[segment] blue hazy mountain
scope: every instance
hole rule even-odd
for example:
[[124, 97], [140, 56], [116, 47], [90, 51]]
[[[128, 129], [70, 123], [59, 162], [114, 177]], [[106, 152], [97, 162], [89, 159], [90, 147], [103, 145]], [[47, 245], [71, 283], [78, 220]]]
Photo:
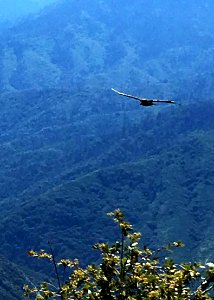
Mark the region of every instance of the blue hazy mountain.
[[[117, 237], [112, 224], [106, 217], [107, 212], [119, 207], [126, 213], [137, 229], [143, 231], [145, 242], [151, 246], [158, 246], [171, 240], [183, 240], [188, 247], [178, 254], [180, 260], [197, 258], [197, 260], [213, 259], [211, 239], [213, 241], [212, 218], [214, 209], [212, 199], [213, 191], [213, 157], [214, 141], [213, 102], [203, 102], [163, 109], [159, 113], [155, 107], [145, 111], [133, 103], [126, 107], [107, 90], [71, 91], [50, 90], [52, 91], [28, 91], [5, 94], [1, 96], [1, 125], [2, 130], [0, 159], [1, 163], [1, 214], [0, 231], [7, 229], [7, 233], [0, 236], [0, 252], [14, 262], [27, 265], [35, 263], [26, 257], [26, 249], [35, 248], [46, 248], [48, 240], [52, 241], [57, 252], [61, 256], [79, 257], [83, 263], [96, 260], [96, 254], [91, 251], [91, 246], [94, 242]], [[14, 256], [14, 246], [17, 252]]]
[[61, 1], [51, 7], [44, 9], [40, 15], [25, 21], [2, 37], [1, 44], [0, 62], [3, 67], [1, 72], [0, 85], [0, 90], [9, 90], [60, 88], [64, 89], [101, 86], [110, 87], [125, 88], [129, 90], [142, 89], [145, 97], [181, 97], [191, 99], [199, 96], [195, 94], [196, 87], [200, 85], [200, 96], [206, 98], [213, 96], [212, 91], [203, 82], [209, 78], [209, 86], [213, 86], [213, 49], [214, 43], [213, 34], [213, 18], [214, 10], [212, 1], [174, 1], [172, 6], [172, 1], [136, 1], [131, 4], [125, 0], [118, 2], [113, 0], [108, 2], [98, 1], [86, 1]]
[[48, 5], [57, 1], [58, 0], [15, 0], [17, 1], [11, 0], [0, 0], [0, 26], [2, 27], [6, 27], [11, 26], [15, 22], [28, 15], [31, 14], [38, 12], [43, 8]]
[[[58, 255], [74, 257], [78, 256], [82, 262], [96, 261], [97, 257], [90, 250], [91, 245], [102, 240], [117, 238], [117, 234], [106, 216], [107, 212], [119, 207], [127, 214], [128, 218], [144, 235], [144, 241], [151, 246], [160, 246], [166, 242], [178, 239], [183, 240], [188, 246], [176, 257], [183, 259], [213, 259], [213, 237], [214, 149], [213, 89], [214, 79], [214, 38], [213, 34], [214, 2], [210, 0], [203, 1], [165, 0], [136, 0], [132, 2], [125, 0], [92, 1], [86, 0], [63, 0], [46, 7], [40, 12], [23, 19], [11, 28], [2, 30], [0, 44], [0, 138], [0, 197], [1, 217], [0, 254], [24, 268], [35, 266], [25, 255], [29, 248], [46, 248], [48, 240], [52, 241]], [[176, 99], [179, 105], [143, 108], [135, 101], [120, 97], [111, 91], [111, 86], [143, 97], [170, 98]], [[26, 15], [30, 12], [30, 6], [24, 7], [21, 0], [19, 12]], [[31, 12], [36, 11], [40, 4], [35, 2], [31, 7]]]

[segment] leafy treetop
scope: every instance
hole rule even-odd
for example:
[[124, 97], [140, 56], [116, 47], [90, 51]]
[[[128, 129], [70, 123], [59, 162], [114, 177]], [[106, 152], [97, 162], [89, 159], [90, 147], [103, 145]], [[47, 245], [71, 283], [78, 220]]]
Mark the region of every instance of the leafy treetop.
[[[57, 286], [50, 283], [41, 283], [39, 287], [34, 287], [24, 286], [25, 296], [30, 296], [37, 300], [55, 299], [70, 300], [83, 299], [98, 300], [138, 300], [145, 299], [184, 300], [188, 299], [197, 300], [214, 299], [213, 295], [214, 287], [214, 263], [207, 263], [204, 267], [199, 263], [184, 263], [176, 264], [172, 259], [165, 257], [165, 252], [171, 250], [176, 247], [182, 247], [183, 245], [180, 241], [169, 243], [166, 247], [162, 247], [154, 251], [145, 246], [140, 248], [139, 243], [141, 236], [140, 232], [134, 232], [131, 224], [124, 220], [124, 215], [119, 208], [109, 214], [119, 226], [121, 234], [121, 239], [112, 245], [105, 243], [94, 244], [93, 248], [99, 250], [101, 254], [101, 263], [98, 265], [93, 264], [89, 265], [85, 268], [81, 267], [77, 259], [62, 259], [57, 262], [52, 249], [50, 245], [50, 254], [41, 249], [40, 253], [33, 250], [29, 251], [29, 255], [40, 258], [45, 258], [52, 262], [55, 268], [55, 272], [57, 279]], [[69, 276], [65, 279], [61, 280], [60, 272], [64, 272], [69, 269]]]

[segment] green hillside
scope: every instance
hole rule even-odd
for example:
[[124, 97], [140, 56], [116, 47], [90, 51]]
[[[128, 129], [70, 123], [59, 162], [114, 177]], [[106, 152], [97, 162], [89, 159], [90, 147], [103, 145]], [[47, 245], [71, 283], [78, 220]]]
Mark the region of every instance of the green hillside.
[[159, 0], [151, 1], [136, 1], [132, 4], [125, 0], [118, 2], [114, 0], [103, 3], [103, 1], [76, 1], [66, 0], [46, 9], [40, 14], [35, 16], [6, 32], [1, 35], [0, 63], [1, 67], [0, 82], [0, 90], [47, 89], [53, 88], [68, 89], [76, 89], [108, 87], [124, 88], [131, 91], [135, 89], [143, 91], [145, 97], [171, 97], [189, 99], [209, 98], [213, 97], [213, 49], [214, 42], [213, 35], [213, 2], [201, 2], [201, 4], [175, 0], [173, 4], [168, 0], [163, 3]]
[[[105, 217], [105, 213], [119, 207], [125, 211], [129, 218], [136, 227], [144, 232], [145, 241], [150, 245], [161, 245], [163, 241], [182, 239], [192, 251], [182, 252], [182, 257], [203, 259], [212, 258], [213, 172], [214, 141], [213, 136], [213, 103], [204, 102], [180, 106], [142, 109], [133, 103], [127, 109], [121, 110], [121, 101], [110, 92], [95, 93], [88, 91], [87, 95], [59, 91], [33, 92], [7, 94], [8, 104], [7, 112], [12, 113], [4, 116], [14, 121], [13, 125], [2, 134], [1, 154], [2, 166], [1, 175], [3, 182], [1, 207], [2, 214], [0, 229], [7, 228], [7, 233], [1, 236], [0, 251], [10, 259], [20, 263], [30, 263], [25, 254], [29, 248], [45, 248], [49, 239], [58, 253], [63, 256], [79, 257], [85, 263], [96, 259], [90, 251], [90, 246], [95, 242], [110, 236], [115, 239], [114, 229]], [[16, 102], [16, 116], [11, 110]], [[33, 108], [26, 105], [34, 102]], [[14, 258], [14, 245], [17, 250]], [[39, 111], [41, 103], [44, 110]], [[35, 113], [38, 107], [39, 115]]]
[[13, 263], [2, 256], [0, 256], [0, 299], [3, 300], [7, 299], [8, 300], [20, 300], [24, 298], [23, 295], [23, 285], [27, 283], [31, 285], [33, 285], [37, 283], [35, 279], [35, 273], [30, 272], [25, 267], [24, 269], [17, 265], [13, 264]]
[[206, 131], [213, 128], [212, 103], [167, 107], [158, 107], [143, 109], [131, 101], [122, 99], [109, 90], [97, 91], [92, 90], [87, 92], [63, 91], [52, 90], [44, 92], [34, 91], [4, 94], [0, 99], [2, 109], [0, 113], [1, 140], [0, 159], [2, 167], [0, 172], [1, 180], [1, 187], [0, 194], [2, 199], [20, 195], [24, 193], [27, 197], [44, 192], [62, 180], [72, 179], [99, 168], [111, 166], [126, 162], [130, 162], [153, 154], [157, 154], [171, 144], [173, 139], [176, 141], [179, 134], [185, 134], [195, 130]]
[[[125, 211], [138, 230], [143, 230], [145, 240], [150, 246], [159, 245], [170, 240], [182, 240], [188, 245], [188, 252], [182, 254], [182, 259], [187, 258], [213, 259], [212, 253], [213, 241], [212, 221], [213, 211], [213, 181], [212, 166], [214, 152], [209, 143], [213, 135], [213, 130], [202, 138], [200, 134], [193, 133], [182, 141], [177, 141], [176, 145], [158, 155], [132, 163], [128, 163], [92, 172], [74, 180], [60, 185], [37, 199], [31, 199], [21, 204], [19, 208], [8, 210], [6, 216], [2, 217], [1, 227], [7, 228], [8, 232], [7, 236], [1, 238], [1, 251], [13, 259], [14, 245], [17, 250], [17, 260], [24, 260], [24, 249], [33, 247], [40, 248], [47, 247], [47, 241], [51, 240], [58, 255], [74, 257], [79, 257], [84, 263], [94, 258], [90, 252], [91, 245], [96, 241], [104, 240], [110, 236], [115, 237], [115, 233], [111, 225], [105, 216], [106, 212], [119, 207]], [[13, 247], [7, 242], [13, 237]], [[190, 153], [186, 153], [186, 147], [190, 147]], [[198, 154], [200, 150], [200, 158]]]
[[[115, 240], [117, 234], [111, 221], [106, 217], [106, 213], [118, 207], [126, 213], [127, 217], [136, 229], [143, 232], [143, 240], [152, 248], [173, 240], [182, 240], [188, 245], [176, 257], [182, 260], [194, 259], [213, 260], [214, 166], [214, 123], [213, 119], [214, 103], [213, 84], [214, 50], [213, 22], [214, 2], [175, 0], [156, 0], [117, 1], [61, 0], [36, 15], [32, 15], [12, 28], [1, 30], [0, 51], [0, 199], [1, 219], [0, 252], [5, 258], [0, 259], [0, 268], [9, 270], [7, 279], [0, 282], [0, 298], [5, 299], [6, 290], [11, 290], [11, 296], [7, 295], [8, 300], [20, 299], [20, 285], [23, 281], [22, 269], [34, 268], [41, 271], [41, 264], [29, 259], [25, 253], [31, 248], [46, 249], [49, 240], [58, 256], [79, 257], [84, 265], [98, 260], [95, 252], [90, 251], [92, 244], [111, 238]], [[176, 100], [177, 105], [159, 105], [143, 108], [135, 101], [121, 97], [110, 91], [112, 87], [137, 96]], [[49, 268], [48, 275], [52, 276], [53, 272]]]

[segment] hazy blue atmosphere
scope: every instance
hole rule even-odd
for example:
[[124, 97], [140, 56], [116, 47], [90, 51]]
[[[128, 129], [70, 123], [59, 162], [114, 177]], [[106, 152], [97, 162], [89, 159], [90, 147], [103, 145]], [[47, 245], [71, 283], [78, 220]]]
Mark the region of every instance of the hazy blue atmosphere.
[[58, 0], [5, 0], [0, 0], [0, 28], [9, 27], [13, 26], [15, 23], [19, 21], [26, 16], [26, 18], [30, 14], [38, 13], [45, 7], [56, 2]]
[[[125, 213], [136, 229], [143, 232], [143, 241], [151, 247], [158, 247], [169, 241], [182, 240], [187, 245], [176, 253], [176, 259], [182, 260], [212, 261], [214, 244], [214, 93], [214, 0], [58, 0], [0, 0], [0, 164], [0, 206], [1, 212], [0, 231], [0, 275], [0, 300], [22, 300], [22, 285], [28, 280], [35, 282], [46, 275], [42, 265], [26, 256], [28, 249], [47, 249], [47, 244], [50, 240], [58, 257], [79, 258], [82, 263], [97, 262], [97, 253], [90, 247], [97, 242], [116, 239], [118, 233], [106, 213], [119, 207]], [[143, 98], [175, 100], [177, 104], [159, 103], [150, 107], [140, 106], [136, 100], [117, 95], [110, 88]]]

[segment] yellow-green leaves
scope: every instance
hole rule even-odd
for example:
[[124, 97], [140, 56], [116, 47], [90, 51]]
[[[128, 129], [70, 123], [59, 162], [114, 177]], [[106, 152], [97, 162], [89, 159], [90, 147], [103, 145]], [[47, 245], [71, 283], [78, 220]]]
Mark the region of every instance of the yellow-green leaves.
[[40, 252], [33, 251], [35, 250], [30, 250], [29, 252], [28, 250], [28, 255], [33, 257], [44, 258], [48, 258], [46, 259], [52, 260], [52, 255], [48, 253], [47, 253], [43, 250], [38, 251]]
[[79, 265], [79, 261], [76, 259], [72, 260], [68, 259], [62, 259], [56, 264], [59, 266], [67, 267], [71, 268], [75, 267]]
[[57, 299], [66, 300], [138, 300], [190, 300], [201, 300], [212, 299], [210, 295], [214, 285], [214, 263], [207, 263], [205, 267], [197, 263], [186, 263], [176, 264], [172, 259], [168, 258], [164, 260], [157, 257], [163, 250], [165, 252], [184, 245], [180, 241], [169, 243], [166, 247], [162, 247], [154, 251], [145, 246], [142, 249], [139, 245], [141, 234], [138, 232], [134, 232], [131, 224], [124, 220], [124, 214], [118, 209], [113, 212], [109, 213], [117, 224], [120, 230], [120, 240], [111, 245], [107, 243], [98, 243], [93, 246], [94, 249], [98, 249], [101, 254], [101, 262], [97, 265], [93, 264], [89, 265], [85, 268], [80, 267], [78, 260], [62, 259], [56, 262], [53, 251], [49, 254], [42, 250], [39, 252], [32, 250], [28, 252], [29, 256], [40, 258], [47, 258], [52, 262], [57, 272], [57, 279], [62, 278], [59, 274], [65, 271], [66, 267], [70, 269], [70, 273], [64, 282], [58, 282], [58, 287], [43, 282], [38, 288], [25, 286], [25, 296], [33, 296], [37, 300]]

